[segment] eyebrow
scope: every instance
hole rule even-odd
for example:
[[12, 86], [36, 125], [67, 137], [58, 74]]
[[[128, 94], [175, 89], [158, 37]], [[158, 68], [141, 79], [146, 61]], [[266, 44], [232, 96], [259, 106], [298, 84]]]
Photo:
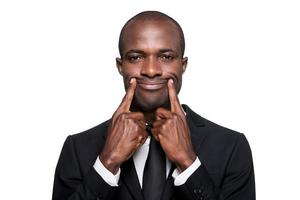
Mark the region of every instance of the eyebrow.
[[145, 54], [145, 52], [141, 50], [136, 49], [132, 49], [128, 51], [124, 54], [126, 55], [130, 53], [136, 53]]
[[159, 52], [161, 53], [172, 52], [177, 54], [177, 52], [175, 50], [171, 49], [160, 49]]
[[[138, 49], [132, 49], [128, 51], [124, 54], [127, 55], [130, 53], [134, 53], [147, 54], [143, 51]], [[174, 52], [172, 53], [178, 54], [177, 51], [176, 51], [172, 49], [164, 48], [166, 49], [159, 49], [159, 53]]]

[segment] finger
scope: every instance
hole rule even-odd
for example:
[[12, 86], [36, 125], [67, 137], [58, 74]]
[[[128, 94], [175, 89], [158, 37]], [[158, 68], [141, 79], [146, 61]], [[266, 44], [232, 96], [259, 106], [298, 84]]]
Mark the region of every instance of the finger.
[[136, 138], [134, 142], [136, 143], [136, 148], [140, 147], [142, 144], [143, 138], [144, 137], [140, 136]]
[[168, 82], [168, 87], [169, 97], [171, 108], [171, 112], [178, 113], [176, 114], [184, 115], [180, 105], [179, 100], [177, 94], [176, 87], [175, 89], [174, 81], [171, 79], [169, 79]]
[[136, 79], [134, 78], [133, 77], [130, 81], [130, 85], [128, 87], [125, 95], [118, 109], [118, 111], [124, 112], [128, 112], [130, 109], [131, 104], [134, 94], [136, 86]]
[[160, 108], [157, 109], [155, 113], [156, 119], [157, 120], [172, 118], [172, 113], [170, 111], [160, 107]]
[[145, 125], [144, 121], [137, 121], [136, 123], [138, 124], [140, 128], [144, 131], [146, 130], [146, 123]]
[[130, 119], [128, 118], [135, 120], [141, 121], [145, 121], [144, 116], [145, 115], [141, 112], [129, 112], [124, 114], [127, 119]]
[[146, 141], [148, 137], [139, 137], [137, 144], [137, 148], [143, 145]]
[[[148, 137], [149, 136], [146, 130], [145, 129], [145, 124], [139, 124], [140, 128], [139, 126], [140, 129], [137, 136], [136, 135], [136, 139], [139, 144], [140, 147], [143, 143], [144, 144]], [[144, 128], [141, 127], [144, 126]]]
[[161, 125], [165, 123], [166, 120], [164, 119], [160, 120], [156, 120], [153, 124], [153, 128], [157, 128], [162, 126]]
[[151, 132], [152, 134], [155, 139], [155, 140], [159, 141], [159, 128], [152, 128]]
[[143, 133], [143, 139], [141, 140], [141, 144], [144, 144], [148, 137], [148, 134], [145, 130]]
[[140, 112], [132, 112], [130, 113], [126, 113], [126, 114], [128, 117], [129, 118], [134, 120], [139, 126], [142, 130], [146, 130], [146, 125], [145, 121], [144, 114]]
[[140, 147], [141, 146], [146, 142], [147, 138], [148, 137], [146, 137], [142, 139], [140, 143]]
[[139, 126], [141, 130], [145, 130], [146, 129], [146, 125], [144, 117], [144, 114], [140, 112], [129, 112], [127, 113], [123, 113], [118, 117], [121, 118], [123, 119], [121, 120], [126, 120], [124, 119], [130, 120], [134, 123], [138, 125]]

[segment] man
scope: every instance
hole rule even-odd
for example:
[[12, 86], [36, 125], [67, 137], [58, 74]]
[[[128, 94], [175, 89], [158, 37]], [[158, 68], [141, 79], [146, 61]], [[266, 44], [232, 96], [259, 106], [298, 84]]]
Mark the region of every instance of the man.
[[184, 55], [185, 44], [182, 29], [176, 21], [163, 13], [152, 11], [148, 11], [137, 14], [124, 25], [120, 34], [119, 44], [120, 56], [116, 61], [119, 73], [123, 76], [126, 94], [111, 119], [91, 129], [79, 134], [68, 137], [64, 144], [56, 170], [54, 183], [53, 200], [78, 200], [109, 199], [140, 200], [169, 199], [254, 200], [255, 196], [254, 174], [250, 147], [244, 135], [217, 125], [203, 118], [191, 110], [188, 106], [180, 104], [177, 95], [180, 90], [182, 82], [182, 75], [186, 68], [188, 59]]

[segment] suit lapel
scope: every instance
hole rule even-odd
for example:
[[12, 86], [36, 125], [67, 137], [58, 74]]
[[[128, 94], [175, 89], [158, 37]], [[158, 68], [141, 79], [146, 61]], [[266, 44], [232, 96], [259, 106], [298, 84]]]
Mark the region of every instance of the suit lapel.
[[[197, 153], [199, 148], [204, 140], [206, 136], [205, 131], [204, 133], [203, 128], [205, 125], [203, 119], [197, 114], [191, 110], [188, 106], [183, 104], [182, 106], [184, 110], [186, 113], [186, 118], [190, 131], [192, 143], [197, 155]], [[167, 181], [164, 192], [163, 193], [162, 200], [169, 200], [171, 199], [174, 192], [174, 180], [172, 176], [173, 171], [176, 167], [173, 163], [167, 180]]]
[[207, 134], [203, 131], [203, 127], [205, 126], [204, 122], [201, 116], [200, 116], [189, 108], [188, 106], [183, 104], [182, 106], [184, 109], [186, 113], [186, 119], [190, 130], [191, 138], [194, 149], [197, 155], [198, 149], [199, 149]]
[[143, 196], [141, 188], [135, 168], [132, 157], [130, 159], [122, 164], [121, 169], [121, 179], [124, 184], [128, 189], [133, 198], [137, 200], [141, 200], [144, 199]]
[[174, 180], [172, 176], [172, 174], [174, 170], [177, 167], [173, 164], [172, 163], [170, 170], [166, 183], [165, 188], [163, 192], [163, 194], [161, 199], [164, 200], [170, 200], [173, 194], [174, 188]]
[[[121, 165], [121, 173], [120, 178], [122, 182], [128, 190], [131, 195], [132, 195], [133, 199], [140, 200], [144, 200], [141, 188], [136, 171], [133, 160], [132, 156], [130, 159], [129, 159]], [[111, 119], [110, 119], [105, 122], [106, 124], [106, 128], [108, 129], [109, 126], [111, 122]], [[107, 136], [107, 129], [105, 135], [104, 133], [103, 136], [104, 140], [105, 140]]]

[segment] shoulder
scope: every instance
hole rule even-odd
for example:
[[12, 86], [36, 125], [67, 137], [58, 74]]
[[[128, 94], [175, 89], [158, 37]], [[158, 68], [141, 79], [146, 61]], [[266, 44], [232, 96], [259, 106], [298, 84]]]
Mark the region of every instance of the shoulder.
[[91, 128], [82, 132], [71, 135], [72, 139], [77, 140], [85, 140], [94, 139], [96, 137], [105, 137], [106, 131], [109, 124], [110, 120], [109, 120], [102, 122], [102, 123]]
[[239, 132], [223, 126], [211, 121], [206, 119], [202, 117], [203, 120], [205, 124], [205, 126], [209, 133], [210, 137], [215, 137], [217, 140], [217, 138], [223, 142], [228, 141], [236, 142], [238, 140], [245, 137], [243, 133]]
[[242, 141], [247, 141], [247, 140], [244, 134], [239, 132], [223, 126], [209, 120], [201, 116], [185, 105], [183, 105], [184, 109], [185, 109], [187, 114], [187, 118], [189, 118], [189, 120], [195, 128], [192, 129], [196, 131], [197, 132], [193, 134], [201, 134], [205, 135], [205, 139], [209, 144], [223, 146], [234, 146]]
[[88, 171], [89, 167], [92, 166], [99, 153], [105, 142], [105, 137], [107, 130], [108, 125], [108, 121], [106, 121], [94, 127], [83, 132], [68, 136], [64, 143], [60, 158], [60, 160], [66, 160], [70, 162], [80, 163], [80, 166], [82, 166], [84, 171]]
[[[196, 150], [202, 163], [208, 168], [210, 173], [220, 173], [224, 171], [229, 162], [234, 165], [238, 165], [241, 169], [246, 169], [251, 168], [252, 164], [252, 159], [251, 150], [248, 142], [244, 134], [226, 127], [220, 125], [202, 117], [190, 109], [188, 107], [187, 114], [187, 118], [190, 117], [188, 120], [192, 121], [191, 126], [191, 130], [192, 138], [200, 138], [195, 142], [197, 142], [197, 146]], [[233, 165], [229, 167], [234, 168]]]
[[235, 152], [240, 151], [237, 153], [241, 153], [245, 155], [245, 153], [249, 156], [251, 156], [251, 151], [250, 146], [246, 137], [244, 134], [239, 132], [222, 126], [206, 119], [204, 119], [206, 127], [208, 134], [206, 140], [207, 144], [211, 144], [211, 148], [216, 148], [217, 145], [220, 151], [227, 151], [232, 153]]
[[104, 143], [107, 130], [109, 124], [109, 120], [106, 121], [94, 127], [89, 129], [82, 132], [71, 135], [68, 136], [65, 143], [73, 144], [71, 145], [75, 147], [75, 148], [84, 149], [88, 149], [94, 147], [98, 147], [102, 145]]

